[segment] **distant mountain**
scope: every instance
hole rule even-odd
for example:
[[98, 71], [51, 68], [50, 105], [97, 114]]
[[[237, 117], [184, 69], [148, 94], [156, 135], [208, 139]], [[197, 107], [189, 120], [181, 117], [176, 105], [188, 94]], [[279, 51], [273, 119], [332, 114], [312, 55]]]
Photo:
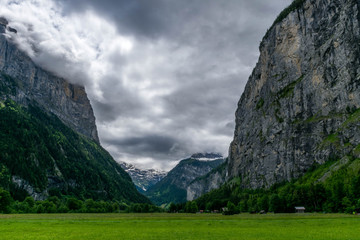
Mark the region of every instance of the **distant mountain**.
[[148, 190], [145, 195], [149, 197], [152, 202], [158, 205], [167, 204], [171, 202], [175, 203], [186, 202], [187, 193], [186, 189], [191, 182], [198, 177], [205, 175], [225, 161], [221, 155], [217, 154], [202, 154], [198, 153], [193, 155], [189, 158], [183, 160], [176, 166], [159, 182]]
[[130, 176], [132, 179], [137, 189], [142, 193], [147, 191], [150, 187], [155, 185], [157, 183], [167, 175], [167, 172], [159, 170], [151, 169], [147, 169], [143, 170], [135, 167], [134, 165], [123, 162], [121, 162], [120, 165]]
[[134, 202], [150, 202], [147, 198], [139, 193], [132, 182], [130, 176], [117, 164], [107, 151], [100, 146], [95, 123], [95, 117], [84, 87], [72, 84], [37, 66], [25, 53], [18, 49], [16, 44], [12, 40], [7, 38], [9, 31], [16, 35], [16, 30], [9, 27], [6, 19], [0, 17], [0, 187], [9, 191], [14, 199], [21, 200], [30, 195], [36, 200], [43, 200], [50, 196], [72, 196], [82, 199], [91, 198], [95, 200], [115, 200], [129, 203]]
[[217, 153], [197, 153], [193, 154], [190, 158], [196, 159], [198, 160], [202, 160], [204, 161], [209, 160], [211, 161], [217, 159], [223, 158], [223, 156], [221, 154]]

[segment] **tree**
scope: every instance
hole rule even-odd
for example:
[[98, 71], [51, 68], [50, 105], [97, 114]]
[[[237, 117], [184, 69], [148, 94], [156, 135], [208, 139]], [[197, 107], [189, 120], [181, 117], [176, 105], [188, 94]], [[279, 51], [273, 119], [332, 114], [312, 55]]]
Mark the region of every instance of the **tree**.
[[185, 208], [185, 212], [190, 213], [191, 211], [191, 202], [189, 201], [187, 202], [186, 203]]
[[224, 213], [227, 215], [232, 215], [236, 213], [237, 212], [235, 204], [234, 204], [230, 201], [228, 201], [227, 206], [227, 211]]
[[67, 206], [69, 210], [78, 210], [82, 208], [82, 201], [75, 198], [68, 198], [67, 201]]
[[279, 197], [278, 194], [273, 194], [270, 196], [269, 205], [269, 211], [276, 213], [281, 211], [282, 205], [281, 207], [281, 202]]
[[198, 212], [198, 207], [196, 201], [192, 201], [191, 204], [191, 213], [195, 213]]
[[169, 208], [169, 212], [172, 213], [176, 212], [177, 208], [175, 204], [172, 202], [171, 201]]
[[9, 212], [9, 207], [13, 200], [9, 192], [1, 188], [0, 189], [0, 212], [6, 213]]
[[22, 201], [28, 205], [29, 209], [33, 208], [35, 204], [35, 199], [34, 201], [33, 197], [29, 196], [27, 197], [26, 197], [24, 201]]

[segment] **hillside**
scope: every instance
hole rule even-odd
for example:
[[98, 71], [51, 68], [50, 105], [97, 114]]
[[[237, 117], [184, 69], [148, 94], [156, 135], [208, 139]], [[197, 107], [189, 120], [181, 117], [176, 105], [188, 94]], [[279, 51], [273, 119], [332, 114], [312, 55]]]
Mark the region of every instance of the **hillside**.
[[213, 210], [218, 210], [225, 206], [233, 205], [238, 212], [260, 212], [260, 210], [278, 212], [295, 212], [295, 206], [304, 206], [307, 212], [344, 212], [351, 213], [360, 211], [360, 158], [345, 157], [338, 160], [331, 160], [322, 165], [316, 164], [309, 169], [306, 174], [299, 178], [299, 179], [274, 185], [269, 189], [242, 189], [241, 178], [236, 178], [225, 184], [220, 188], [212, 191], [200, 197], [196, 201], [200, 209]]
[[1, 92], [0, 99], [10, 98], [21, 105], [27, 105], [34, 100], [45, 112], [55, 114], [63, 122], [77, 132], [99, 143], [98, 135], [93, 110], [84, 87], [74, 84], [47, 71], [38, 66], [22, 51], [18, 48], [13, 38], [9, 36], [9, 32], [15, 33], [17, 30], [10, 27], [6, 19], [0, 17], [0, 72], [2, 85], [6, 85], [10, 84], [12, 88], [11, 93], [6, 86], [5, 92]]
[[221, 155], [201, 154], [195, 154], [188, 158], [180, 161], [162, 180], [152, 187], [145, 193], [149, 198], [152, 202], [158, 205], [173, 203], [178, 203], [185, 202], [187, 197], [186, 189], [191, 182], [198, 177], [202, 176], [206, 174], [224, 162], [224, 160]]
[[99, 144], [93, 111], [83, 86], [75, 85], [44, 70], [38, 66], [23, 52], [19, 50], [14, 42], [5, 33], [16, 30], [9, 27], [6, 19], [0, 17], [0, 186], [9, 191], [15, 200], [21, 200], [30, 195], [36, 200], [43, 200], [51, 196], [72, 196], [82, 199], [91, 198], [95, 200], [115, 200], [127, 203], [136, 202], [142, 202], [149, 203], [149, 200], [137, 191], [129, 176]]
[[22, 200], [29, 195], [33, 196], [36, 200], [43, 200], [50, 196], [70, 195], [82, 199], [91, 198], [97, 200], [116, 200], [126, 202], [149, 202], [146, 198], [137, 192], [130, 178], [103, 148], [96, 143], [78, 134], [64, 124], [54, 115], [47, 114], [35, 105], [30, 105], [25, 109], [9, 99], [4, 102], [0, 102], [0, 161], [1, 177], [0, 186], [10, 191], [15, 199]]

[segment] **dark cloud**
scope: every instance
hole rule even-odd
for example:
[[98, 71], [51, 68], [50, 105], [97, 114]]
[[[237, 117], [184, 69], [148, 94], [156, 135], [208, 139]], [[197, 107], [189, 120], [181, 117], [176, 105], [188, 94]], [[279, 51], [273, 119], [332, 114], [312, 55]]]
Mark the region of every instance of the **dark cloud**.
[[143, 36], [153, 37], [158, 36], [169, 30], [168, 20], [171, 18], [171, 1], [153, 0], [150, 1], [146, 0], [105, 0], [101, 1], [93, 0], [80, 0], [76, 1], [70, 0], [58, 0], [59, 2], [63, 2], [65, 7], [65, 11], [70, 12], [78, 12], [85, 11], [90, 9], [100, 13], [105, 17], [114, 21], [122, 32]]
[[[237, 104], [248, 78], [258, 58], [258, 46], [266, 30], [283, 8], [290, 4], [291, 0], [158, 0], [36, 0], [39, 4], [28, 5], [21, 3], [26, 8], [34, 7], [30, 15], [18, 21], [35, 26], [31, 33], [27, 33], [20, 43], [25, 50], [33, 45], [38, 47], [38, 54], [34, 60], [58, 74], [76, 82], [82, 82], [87, 90], [96, 115], [100, 139], [116, 160], [125, 160], [146, 167], [157, 167], [169, 169], [175, 161], [199, 151], [220, 152], [226, 155], [234, 130], [234, 117]], [[16, 13], [15, 6], [6, 16], [17, 18], [24, 15], [23, 11]], [[53, 1], [59, 3], [62, 7], [54, 6], [46, 4]], [[27, 31], [20, 28], [18, 37]], [[32, 41], [26, 45], [29, 35]]]
[[[261, 0], [229, 0], [225, 1], [211, 0], [204, 1], [200, 0], [116, 0], [56, 0], [64, 4], [66, 12], [78, 12], [85, 11], [90, 9], [100, 13], [105, 17], [112, 20], [119, 28], [121, 32], [142, 36], [160, 38], [166, 36], [182, 36], [187, 35], [189, 31], [195, 31], [202, 35], [206, 35], [214, 29], [213, 33], [219, 34], [218, 30], [229, 31], [236, 31], [233, 24], [240, 21], [246, 23], [242, 26], [253, 29], [255, 33], [258, 27], [258, 25], [269, 21], [268, 16], [274, 16], [277, 12], [292, 1], [288, 0], [280, 0], [268, 2]], [[187, 38], [190, 42], [197, 38]], [[220, 29], [217, 27], [220, 25], [224, 26]]]
[[131, 137], [123, 139], [122, 138], [116, 139], [112, 139], [105, 142], [108, 144], [116, 145], [122, 148], [130, 149], [134, 152], [137, 151], [141, 155], [147, 156], [153, 153], [165, 154], [166, 155], [171, 153], [174, 149], [174, 147], [177, 141], [174, 137], [167, 136], [153, 135], [146, 135], [139, 137]]
[[[157, 54], [168, 58], [162, 65], [153, 64], [153, 76], [144, 75], [140, 72], [133, 72], [131, 77], [133, 81], [150, 78], [154, 87], [162, 88], [164, 83], [156, 80], [163, 77], [162, 68], [171, 68], [171, 73], [166, 81], [170, 82], [173, 89], [170, 93], [157, 98], [157, 102], [151, 103], [147, 102], [141, 110], [126, 99], [128, 95], [123, 99], [116, 102], [130, 107], [127, 117], [140, 112], [138, 118], [154, 123], [159, 122], [151, 129], [136, 130], [140, 137], [130, 137], [120, 140], [115, 138], [105, 142], [110, 145], [116, 145], [119, 152], [125, 152], [133, 155], [150, 156], [157, 159], [179, 159], [185, 154], [190, 154], [195, 151], [218, 151], [226, 154], [228, 145], [234, 132], [234, 115], [237, 103], [249, 75], [258, 57], [258, 45], [264, 33], [280, 10], [288, 4], [290, 0], [267, 1], [259, 0], [252, 1], [242, 0], [212, 1], [194, 0], [171, 1], [167, 0], [99, 1], [87, 1], [83, 0], [73, 6], [73, 1], [66, 3], [72, 7], [72, 11], [82, 11], [89, 8], [105, 16], [115, 23], [119, 32], [127, 35], [134, 36], [140, 43], [153, 44], [156, 49], [160, 42], [167, 44], [168, 50], [160, 47], [156, 51], [148, 53], [139, 53], [138, 58], [149, 57], [149, 54]], [[113, 114], [106, 119], [111, 120], [117, 116], [121, 117], [121, 110], [117, 108], [108, 109], [99, 105], [94, 108], [105, 116], [109, 110]], [[112, 86], [104, 91], [108, 95], [109, 102], [114, 96], [116, 87]], [[157, 105], [164, 110], [158, 114], [153, 114], [147, 106]], [[128, 63], [137, 59], [128, 59]]]

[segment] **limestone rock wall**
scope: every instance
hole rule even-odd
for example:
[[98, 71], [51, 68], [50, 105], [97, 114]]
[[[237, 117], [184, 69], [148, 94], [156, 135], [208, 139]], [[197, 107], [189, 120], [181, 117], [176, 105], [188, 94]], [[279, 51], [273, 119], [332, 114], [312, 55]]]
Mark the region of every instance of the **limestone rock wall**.
[[16, 86], [16, 91], [10, 97], [17, 102], [25, 105], [35, 101], [48, 112], [55, 113], [64, 123], [78, 132], [98, 142], [99, 142], [93, 111], [86, 93], [84, 87], [72, 84], [63, 79], [36, 66], [30, 58], [26, 54], [19, 50], [15, 44], [8, 40], [4, 34], [7, 28], [9, 30], [8, 22], [4, 18], [0, 18], [0, 70], [1, 76], [0, 81], [7, 79], [11, 79]]
[[240, 177], [243, 186], [253, 188], [268, 187], [275, 183], [299, 177], [314, 163], [323, 163], [331, 158], [346, 155], [358, 156], [360, 139], [360, 33], [360, 0], [306, 0], [301, 8], [292, 12], [284, 19], [272, 27], [260, 45], [260, 56], [258, 62], [249, 79], [236, 111], [236, 127], [233, 140], [229, 150], [229, 163], [227, 167], [227, 178]]

